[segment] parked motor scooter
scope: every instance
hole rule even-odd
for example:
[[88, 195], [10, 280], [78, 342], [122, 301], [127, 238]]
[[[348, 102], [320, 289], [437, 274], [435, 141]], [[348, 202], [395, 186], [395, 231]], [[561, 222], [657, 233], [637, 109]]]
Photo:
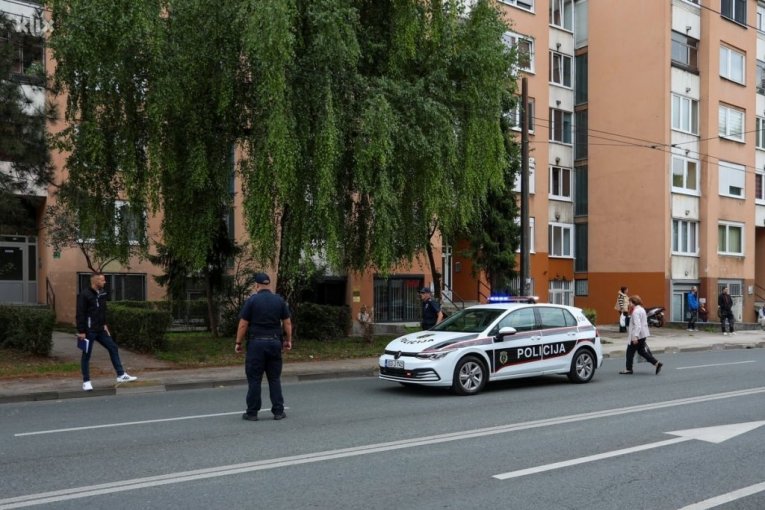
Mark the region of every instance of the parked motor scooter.
[[646, 310], [647, 322], [649, 326], [663, 327], [665, 319], [664, 316], [665, 308], [659, 306], [657, 307], [648, 307]]

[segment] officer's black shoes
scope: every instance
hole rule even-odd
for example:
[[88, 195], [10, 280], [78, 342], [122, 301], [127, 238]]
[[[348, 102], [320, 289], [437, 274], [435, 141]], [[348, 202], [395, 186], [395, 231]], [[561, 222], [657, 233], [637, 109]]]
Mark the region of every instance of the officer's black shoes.
[[655, 373], [657, 376], [660, 372], [663, 366], [663, 364], [659, 362], [657, 362], [656, 367]]
[[253, 421], [258, 421], [258, 419], [257, 415], [251, 415], [247, 413], [245, 413], [242, 415], [242, 419], [244, 420]]
[[285, 413], [283, 411], [282, 413], [276, 414], [274, 416], [274, 420], [281, 420], [287, 417]]

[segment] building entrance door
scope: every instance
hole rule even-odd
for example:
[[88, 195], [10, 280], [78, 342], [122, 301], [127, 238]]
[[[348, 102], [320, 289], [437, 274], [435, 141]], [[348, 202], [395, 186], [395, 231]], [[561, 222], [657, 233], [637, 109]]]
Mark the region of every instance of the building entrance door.
[[444, 245], [442, 253], [442, 293], [445, 298], [452, 301], [452, 247], [449, 245]]
[[37, 249], [35, 237], [24, 237], [0, 236], [0, 303], [32, 304], [37, 303]]

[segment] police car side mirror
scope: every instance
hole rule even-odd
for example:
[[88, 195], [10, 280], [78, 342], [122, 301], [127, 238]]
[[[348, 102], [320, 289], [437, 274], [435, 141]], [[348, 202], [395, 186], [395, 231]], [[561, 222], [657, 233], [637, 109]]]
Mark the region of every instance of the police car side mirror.
[[497, 342], [498, 341], [503, 341], [504, 337], [513, 335], [517, 333], [517, 329], [507, 326], [509, 327], [504, 327], [500, 329], [495, 338]]

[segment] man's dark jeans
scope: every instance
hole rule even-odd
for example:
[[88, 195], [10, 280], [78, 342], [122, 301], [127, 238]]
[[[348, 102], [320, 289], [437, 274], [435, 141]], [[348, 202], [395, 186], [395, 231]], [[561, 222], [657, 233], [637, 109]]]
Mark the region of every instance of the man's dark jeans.
[[720, 316], [721, 324], [721, 330], [723, 334], [727, 331], [725, 327], [726, 321], [728, 322], [729, 332], [734, 333], [734, 320], [733, 311], [725, 311], [721, 311], [721, 318]]
[[695, 324], [698, 318], [698, 310], [689, 310], [688, 313], [688, 329], [693, 329], [695, 328]]
[[83, 381], [90, 381], [89, 364], [95, 342], [99, 343], [108, 351], [113, 366], [118, 376], [125, 374], [119, 357], [117, 344], [113, 341], [112, 337], [104, 331], [96, 332], [90, 331], [86, 333], [86, 338], [90, 341], [87, 352], [83, 352], [81, 359], [81, 369], [83, 377]]
[[245, 370], [248, 382], [248, 390], [246, 399], [248, 415], [256, 415], [262, 406], [261, 391], [261, 384], [264, 371], [268, 381], [270, 398], [272, 406], [271, 410], [274, 415], [281, 414], [284, 410], [284, 400], [282, 392], [280, 378], [283, 364], [281, 339], [263, 339], [253, 338], [248, 341]]

